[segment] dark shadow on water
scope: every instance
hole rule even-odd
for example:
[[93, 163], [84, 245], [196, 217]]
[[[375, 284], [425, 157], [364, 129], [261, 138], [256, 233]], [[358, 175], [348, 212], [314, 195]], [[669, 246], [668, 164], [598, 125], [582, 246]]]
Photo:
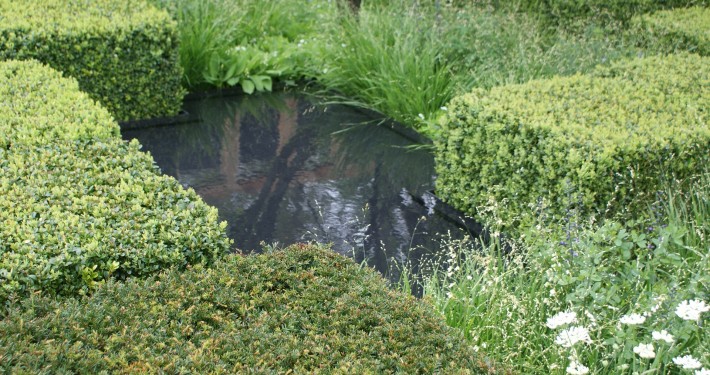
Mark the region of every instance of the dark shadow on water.
[[353, 257], [357, 262], [365, 262], [396, 282], [400, 276], [398, 268], [392, 265], [409, 261], [412, 265], [436, 255], [442, 238], [462, 238], [468, 231], [434, 210], [434, 200], [426, 197], [433, 188], [434, 170], [433, 156], [425, 149], [412, 149], [412, 140], [379, 123], [379, 119], [356, 109], [337, 105], [324, 106], [316, 104], [305, 98], [287, 94], [257, 96], [216, 96], [192, 99], [185, 102], [187, 114], [171, 125], [123, 128], [123, 139], [139, 139], [144, 151], [150, 151], [162, 172], [177, 178], [184, 186], [193, 188], [209, 204], [218, 208], [220, 216], [228, 222], [228, 233], [237, 248], [245, 252], [259, 251], [261, 242], [285, 245], [297, 242], [317, 241], [332, 244], [333, 251]]

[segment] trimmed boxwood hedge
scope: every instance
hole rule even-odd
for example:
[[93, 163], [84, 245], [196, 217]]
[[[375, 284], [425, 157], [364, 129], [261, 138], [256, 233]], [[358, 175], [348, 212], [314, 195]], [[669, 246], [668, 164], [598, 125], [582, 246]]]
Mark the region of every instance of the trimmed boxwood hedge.
[[529, 1], [502, 1], [501, 3], [510, 5], [531, 11], [542, 16], [548, 21], [556, 25], [570, 25], [578, 21], [592, 19], [604, 21], [619, 21], [627, 24], [633, 16], [658, 10], [680, 7], [687, 7], [695, 5], [706, 5], [708, 0], [531, 0]]
[[562, 217], [568, 209], [577, 208], [582, 215], [644, 212], [662, 186], [661, 176], [683, 178], [696, 174], [700, 167], [710, 162], [710, 130], [708, 126], [710, 98], [710, 58], [687, 54], [652, 57], [621, 62], [606, 68], [599, 68], [592, 74], [557, 78], [476, 91], [453, 100], [441, 122], [442, 136], [436, 141], [437, 194], [453, 205], [485, 220], [480, 210], [497, 204], [502, 206], [499, 219], [509, 227], [515, 227], [517, 219], [528, 217], [541, 204], [549, 206], [548, 213]]
[[184, 93], [180, 85], [182, 71], [178, 63], [178, 36], [176, 24], [165, 11], [159, 10], [141, 0], [0, 0], [0, 60], [15, 60], [36, 59], [78, 80], [81, 89], [107, 108], [118, 121], [173, 115], [180, 110]]
[[77, 82], [35, 61], [0, 61], [0, 186], [0, 303], [5, 303], [15, 295], [22, 297], [36, 291], [52, 294], [68, 295], [90, 291], [110, 277], [124, 278], [149, 274], [167, 267], [211, 260], [229, 250], [230, 242], [225, 233], [226, 223], [219, 223], [216, 209], [208, 206], [191, 190], [186, 190], [174, 179], [160, 174], [150, 155], [140, 152], [138, 142], [127, 143], [118, 138], [118, 126], [104, 109], [79, 92]]
[[109, 373], [330, 373], [355, 374], [415, 373], [482, 373], [476, 354], [460, 333], [448, 327], [430, 306], [389, 288], [379, 274], [325, 248], [308, 245], [295, 245], [286, 249], [256, 256], [231, 256], [209, 268], [199, 265], [182, 272], [171, 271], [147, 280], [133, 279], [124, 283], [108, 282], [87, 298], [57, 302], [51, 299], [33, 296], [12, 308], [0, 325], [0, 372]]
[[74, 140], [107, 139], [120, 136], [120, 129], [107, 110], [97, 104], [84, 93], [80, 91], [76, 80], [69, 78], [62, 78], [62, 74], [35, 61], [6, 61], [0, 63], [0, 101], [0, 148], [7, 148], [14, 144], [43, 144], [60, 140]]
[[705, 56], [710, 55], [710, 7], [699, 7], [685, 8], [657, 12], [652, 14], [634, 17], [632, 21], [634, 25], [634, 33], [643, 39], [651, 41], [655, 45], [660, 44], [665, 46], [670, 52], [679, 50], [690, 51]]

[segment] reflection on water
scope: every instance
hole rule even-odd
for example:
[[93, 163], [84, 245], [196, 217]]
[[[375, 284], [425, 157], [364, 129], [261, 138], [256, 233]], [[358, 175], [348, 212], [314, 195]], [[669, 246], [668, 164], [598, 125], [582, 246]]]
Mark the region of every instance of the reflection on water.
[[221, 217], [229, 223], [228, 231], [238, 249], [246, 252], [258, 250], [260, 242], [286, 244], [308, 241], [331, 243], [334, 251], [354, 257], [357, 262], [364, 261], [395, 280], [399, 275], [392, 262], [417, 261], [438, 249], [440, 234], [462, 237], [462, 231], [432, 210], [433, 201], [419, 198], [433, 187], [433, 157], [428, 151], [411, 149], [412, 141], [387, 127], [375, 125], [376, 119], [349, 107], [315, 105], [305, 98], [276, 94], [263, 96], [217, 96], [187, 101], [185, 109], [191, 114], [179, 124], [123, 130], [124, 139], [137, 138], [153, 156], [163, 172], [176, 178], [185, 186], [194, 188], [206, 202], [218, 208]]

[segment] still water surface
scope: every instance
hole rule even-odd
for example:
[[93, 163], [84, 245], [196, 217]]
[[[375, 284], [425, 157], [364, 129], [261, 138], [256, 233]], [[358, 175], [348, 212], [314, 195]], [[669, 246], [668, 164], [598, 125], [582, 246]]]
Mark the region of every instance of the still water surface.
[[184, 186], [193, 188], [208, 204], [218, 208], [221, 219], [228, 221], [228, 233], [237, 248], [245, 252], [259, 251], [261, 242], [285, 245], [297, 242], [316, 241], [331, 244], [334, 251], [367, 263], [395, 281], [400, 275], [394, 264], [409, 261], [415, 264], [437, 253], [442, 238], [461, 238], [465, 231], [437, 212], [434, 201], [425, 193], [434, 187], [434, 158], [428, 150], [412, 148], [413, 139], [391, 129], [389, 125], [378, 125], [379, 119], [357, 109], [339, 105], [318, 105], [306, 98], [284, 93], [249, 97], [222, 95], [187, 100], [184, 107], [189, 114], [173, 124], [159, 126], [123, 127], [123, 139], [139, 139], [144, 151], [150, 151], [162, 172], [177, 178]]

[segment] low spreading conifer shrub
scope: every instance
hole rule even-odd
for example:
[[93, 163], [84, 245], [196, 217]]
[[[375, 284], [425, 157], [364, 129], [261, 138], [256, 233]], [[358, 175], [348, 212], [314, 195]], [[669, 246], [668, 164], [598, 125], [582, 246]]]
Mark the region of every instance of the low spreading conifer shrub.
[[92, 296], [60, 302], [45, 297], [31, 296], [18, 307], [12, 307], [7, 317], [0, 322], [0, 371], [4, 372], [135, 373], [291, 373], [364, 374], [408, 373], [482, 373], [477, 355], [460, 334], [447, 326], [429, 305], [387, 287], [382, 277], [369, 268], [362, 268], [351, 260], [319, 246], [295, 245], [284, 250], [253, 256], [229, 256], [209, 268], [198, 264], [183, 272], [172, 270], [146, 280], [132, 279], [124, 283], [110, 281], [98, 289]]

